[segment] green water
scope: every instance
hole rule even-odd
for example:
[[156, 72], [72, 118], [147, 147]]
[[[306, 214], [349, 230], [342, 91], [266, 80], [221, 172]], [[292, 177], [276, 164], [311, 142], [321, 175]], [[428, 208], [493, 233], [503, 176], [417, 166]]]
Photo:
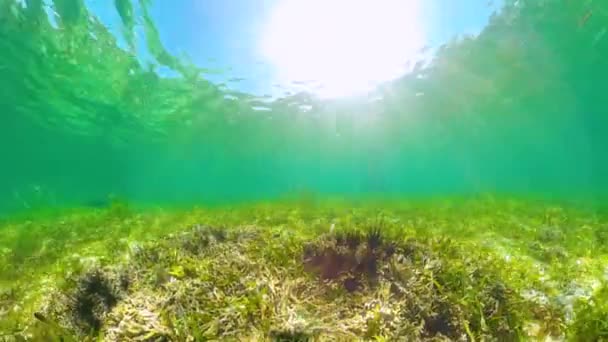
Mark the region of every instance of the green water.
[[605, 203], [608, 192], [608, 117], [604, 100], [608, 75], [608, 2], [597, 0], [507, 0], [478, 36], [456, 37], [438, 47], [432, 58], [366, 95], [326, 100], [307, 92], [270, 98], [232, 90], [212, 80], [209, 69], [167, 52], [151, 14], [149, 0], [116, 0], [106, 5], [121, 18], [121, 38], [114, 35], [87, 7], [84, 0], [0, 0], [0, 341], [108, 340], [206, 341], [211, 340], [271, 341], [440, 340], [557, 340], [586, 341], [608, 339], [608, 218]]
[[[127, 46], [119, 47], [116, 39], [80, 0], [25, 1], [26, 6], [10, 0], [1, 0], [0, 5], [0, 157], [0, 207], [3, 213], [35, 207], [76, 205], [99, 201], [112, 193], [135, 203], [164, 205], [228, 202], [274, 198], [305, 192], [332, 195], [417, 196], [492, 193], [549, 198], [598, 200], [608, 191], [607, 118], [604, 102], [608, 45], [608, 4], [600, 1], [508, 1], [500, 13], [495, 14], [479, 36], [446, 42], [428, 65], [419, 65], [413, 72], [380, 87], [371, 95], [345, 99], [321, 100], [305, 92], [266, 103], [252, 95], [227, 90], [206, 80], [204, 69], [167, 53], [145, 5], [136, 13], [128, 0], [114, 2], [121, 17]], [[135, 22], [141, 23], [153, 64], [141, 64], [133, 46]], [[154, 70], [163, 65], [177, 72], [179, 77], [161, 77]], [[55, 23], [51, 23], [44, 7], [55, 9]], [[299, 110], [298, 105], [312, 106], [310, 111]], [[255, 111], [257, 105], [270, 110]]]

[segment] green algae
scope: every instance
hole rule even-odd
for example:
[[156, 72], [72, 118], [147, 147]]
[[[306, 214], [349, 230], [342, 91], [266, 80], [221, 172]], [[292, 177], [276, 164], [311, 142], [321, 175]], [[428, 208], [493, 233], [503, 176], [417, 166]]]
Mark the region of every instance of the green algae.
[[[60, 336], [81, 340], [271, 340], [275, 341], [374, 340], [517, 340], [550, 338], [576, 340], [605, 339], [605, 269], [607, 253], [596, 230], [606, 225], [606, 217], [577, 209], [518, 201], [480, 199], [468, 201], [436, 201], [415, 203], [399, 201], [349, 203], [345, 201], [265, 203], [229, 208], [179, 210], [148, 210], [84, 209], [36, 221], [5, 223], [2, 228], [2, 305], [0, 330], [5, 340], [42, 340]], [[538, 249], [562, 248], [569, 258], [546, 258], [539, 254]], [[29, 239], [44, 236], [47, 243], [27, 245], [20, 242], [25, 226], [30, 227]], [[16, 260], [13, 248], [22, 248]], [[587, 246], [599, 246], [592, 253]]]
[[576, 319], [570, 328], [571, 330], [571, 334], [581, 340], [604, 340], [608, 339], [608, 286], [604, 283], [603, 287], [600, 289], [589, 299], [585, 298], [578, 302], [577, 315]]
[[[54, 0], [56, 28], [41, 1], [0, 1], [3, 95], [2, 138], [6, 158], [3, 169], [6, 188], [32, 181], [34, 175], [64, 174], [70, 187], [51, 181], [48, 187], [58, 187], [58, 199], [34, 185], [29, 196], [19, 189], [13, 194], [19, 205], [29, 209], [62, 203], [61, 192], [73, 191], [76, 177], [90, 176], [81, 196], [97, 196], [125, 180], [111, 167], [118, 165], [143, 179], [141, 189], [157, 187], [159, 175], [184, 181], [160, 185], [194, 201], [206, 196], [231, 200], [235, 194], [273, 195], [294, 184], [313, 184], [313, 188], [328, 191], [369, 191], [391, 189], [412, 193], [458, 188], [539, 191], [601, 194], [605, 188], [605, 119], [602, 95], [604, 42], [606, 5], [596, 1], [506, 1], [505, 7], [477, 37], [459, 40], [441, 47], [431, 65], [389, 83], [376, 93], [386, 99], [375, 105], [361, 105], [366, 99], [336, 106], [300, 94], [267, 103], [252, 95], [228, 92], [206, 79], [207, 71], [168, 54], [144, 1], [115, 0], [129, 50], [118, 47], [114, 36], [80, 0]], [[607, 338], [606, 273], [608, 250], [608, 221], [605, 213], [525, 200], [463, 199], [411, 202], [398, 200], [318, 201], [311, 195], [300, 200], [225, 208], [136, 210], [123, 200], [92, 201], [90, 208], [9, 219], [0, 222], [0, 340], [320, 340], [515, 340], [538, 339], [601, 340]], [[175, 158], [163, 148], [147, 147], [156, 142], [170, 143], [168, 149], [187, 156], [198, 155], [205, 165], [220, 165], [211, 172], [200, 172], [196, 159], [182, 158], [164, 173], [154, 170]], [[142, 25], [152, 63], [137, 60], [135, 26]], [[266, 104], [274, 116], [254, 115], [253, 104]], [[161, 77], [156, 71], [161, 65], [181, 74], [179, 78]], [[292, 103], [311, 105], [313, 113], [304, 114], [290, 109]], [[61, 163], [38, 156], [60, 154], [74, 156]], [[131, 159], [134, 154], [151, 156], [159, 165]], [[156, 198], [170, 201], [172, 191], [160, 191]], [[388, 184], [368, 185], [381, 179], [391, 180]], [[383, 113], [370, 121], [367, 112]], [[73, 167], [77, 164], [92, 165], [84, 170]], [[331, 165], [320, 170], [318, 162]], [[534, 148], [541, 140], [546, 148]]]

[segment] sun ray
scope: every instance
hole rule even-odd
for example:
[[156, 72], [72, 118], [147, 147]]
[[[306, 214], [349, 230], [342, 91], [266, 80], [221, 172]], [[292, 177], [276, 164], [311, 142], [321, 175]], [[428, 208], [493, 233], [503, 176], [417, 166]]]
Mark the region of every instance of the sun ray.
[[415, 59], [425, 43], [425, 33], [421, 23], [421, 9], [418, 1], [396, 0], [284, 0], [278, 4], [270, 16], [261, 41], [262, 53], [276, 69], [280, 83], [287, 83], [297, 81], [313, 81], [321, 86], [313, 91], [322, 97], [336, 97], [353, 95], [366, 92], [378, 84], [402, 74], [406, 71], [406, 61]]

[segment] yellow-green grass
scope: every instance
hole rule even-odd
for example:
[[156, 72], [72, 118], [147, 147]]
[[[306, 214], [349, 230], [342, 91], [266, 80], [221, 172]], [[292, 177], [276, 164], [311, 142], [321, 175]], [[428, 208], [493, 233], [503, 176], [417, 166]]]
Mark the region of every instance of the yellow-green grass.
[[546, 339], [595, 340], [607, 337], [606, 268], [608, 257], [608, 219], [601, 212], [529, 201], [485, 197], [473, 199], [440, 199], [414, 202], [403, 200], [324, 200], [306, 199], [211, 208], [133, 210], [125, 202], [114, 202], [104, 209], [79, 208], [51, 216], [7, 220], [0, 229], [0, 339], [13, 340], [176, 340], [306, 341], [345, 340], [539, 340]]

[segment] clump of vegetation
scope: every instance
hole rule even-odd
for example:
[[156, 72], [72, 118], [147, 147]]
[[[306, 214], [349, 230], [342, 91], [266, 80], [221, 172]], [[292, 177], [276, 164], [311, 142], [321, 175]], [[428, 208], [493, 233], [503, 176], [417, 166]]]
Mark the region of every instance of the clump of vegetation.
[[601, 341], [608, 340], [608, 285], [604, 285], [588, 300], [582, 300], [577, 303], [577, 316], [570, 328], [569, 334], [572, 340], [589, 341]]
[[559, 242], [563, 240], [564, 239], [564, 235], [559, 227], [551, 227], [545, 226], [540, 229], [538, 235], [538, 241], [545, 243]]
[[[303, 207], [290, 203], [264, 204], [225, 211], [221, 209], [165, 212], [141, 212], [106, 209], [85, 209], [59, 217], [26, 223], [35, 238], [46, 237], [45, 247], [23, 252], [19, 272], [2, 284], [1, 302], [8, 308], [0, 310], [0, 327], [14, 338], [63, 340], [243, 340], [262, 341], [387, 340], [492, 340], [498, 338], [510, 340], [554, 338], [602, 338], [604, 314], [602, 290], [589, 301], [585, 296], [594, 280], [602, 278], [607, 255], [599, 253], [589, 256], [582, 241], [598, 244], [596, 228], [606, 224], [600, 220], [593, 221], [568, 209], [546, 210], [512, 202], [461, 202], [454, 204], [392, 202], [356, 205], [334, 201]], [[14, 246], [24, 223], [8, 222], [0, 241], [7, 246]], [[575, 228], [554, 233], [548, 227], [567, 224]], [[0, 254], [0, 264], [13, 261], [11, 253]], [[382, 220], [375, 218], [381, 208]]]
[[608, 245], [608, 224], [605, 224], [598, 227], [594, 230], [595, 237], [599, 245], [599, 247], [605, 250]]

